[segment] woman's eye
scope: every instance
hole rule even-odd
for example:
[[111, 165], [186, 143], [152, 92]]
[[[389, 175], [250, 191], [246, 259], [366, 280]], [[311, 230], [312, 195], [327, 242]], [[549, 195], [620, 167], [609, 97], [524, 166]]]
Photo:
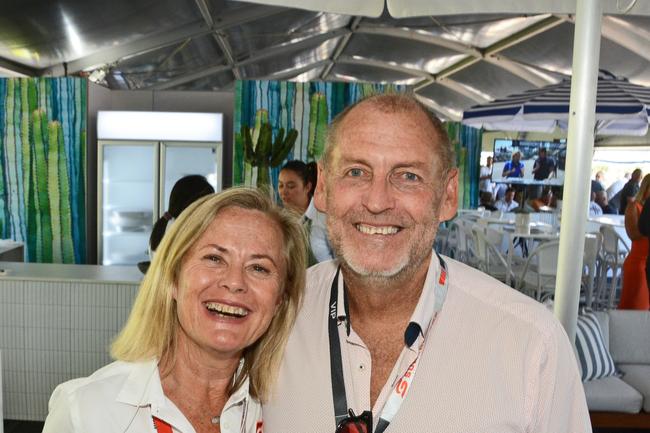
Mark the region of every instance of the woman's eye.
[[221, 263], [223, 261], [221, 257], [222, 256], [210, 254], [203, 257], [207, 260], [209, 261], [217, 263]]
[[268, 274], [270, 273], [270, 270], [267, 268], [263, 266], [258, 264], [254, 264], [253, 266], [252, 264], [252, 270], [259, 273]]

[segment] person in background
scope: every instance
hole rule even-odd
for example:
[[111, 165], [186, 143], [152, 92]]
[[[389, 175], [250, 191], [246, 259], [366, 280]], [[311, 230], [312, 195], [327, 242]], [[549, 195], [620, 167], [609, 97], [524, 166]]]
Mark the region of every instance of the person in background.
[[458, 172], [452, 147], [443, 124], [412, 96], [392, 94], [368, 97], [337, 115], [329, 129], [314, 199], [318, 209], [327, 214], [327, 224], [336, 259], [309, 268], [305, 299], [287, 346], [273, 398], [264, 407], [264, 421], [268, 431], [285, 433], [382, 432], [563, 432], [582, 433], [591, 431], [589, 415], [573, 349], [561, 325], [543, 305], [466, 265], [437, 254], [432, 248], [440, 222], [451, 219], [458, 210]]
[[602, 180], [604, 179], [604, 175], [602, 171], [598, 171], [595, 175], [595, 178], [591, 180], [591, 186], [590, 188], [592, 195], [601, 191], [605, 191], [604, 184], [603, 186]]
[[617, 180], [610, 185], [606, 190], [607, 194], [607, 200], [611, 203], [614, 196], [618, 194], [629, 180], [632, 174], [629, 173], [625, 173], [623, 178]]
[[333, 255], [327, 234], [326, 225], [326, 216], [315, 208], [312, 199], [317, 180], [317, 166], [315, 162], [305, 163], [299, 160], [290, 160], [280, 169], [278, 184], [278, 193], [285, 207], [292, 209], [302, 215], [303, 224], [308, 234], [310, 247], [309, 256], [309, 265], [332, 259]]
[[[599, 216], [603, 214], [603, 211], [599, 204], [595, 201], [596, 197], [596, 193], [592, 192], [590, 194], [590, 201], [588, 205], [588, 215], [591, 217], [595, 216]], [[602, 190], [598, 192], [604, 192], [604, 190]]]
[[191, 205], [165, 235], [142, 283], [126, 324], [112, 345], [111, 354], [116, 361], [98, 370], [90, 376], [63, 383], [53, 391], [43, 433], [103, 433], [144, 432], [173, 433], [185, 432], [258, 433], [264, 429], [260, 402], [268, 397], [282, 356], [282, 351], [300, 305], [305, 281], [306, 255], [304, 233], [298, 221], [285, 210], [274, 205], [269, 197], [254, 189], [234, 188], [221, 193], [205, 197]]
[[535, 160], [532, 171], [534, 179], [537, 180], [545, 180], [550, 178], [556, 175], [557, 168], [554, 160], [547, 156], [547, 148], [540, 148], [538, 152], [538, 158]]
[[552, 188], [546, 185], [540, 197], [527, 200], [526, 204], [528, 208], [527, 210], [535, 212], [548, 212], [553, 210], [556, 206], [557, 202], [557, 198], [554, 196]]
[[[149, 254], [151, 259], [164, 236], [169, 224], [179, 217], [182, 212], [191, 204], [198, 199], [204, 196], [214, 193], [214, 188], [210, 185], [205, 177], [201, 175], [190, 175], [180, 178], [174, 185], [170, 193], [168, 210], [157, 220], [153, 226], [149, 241]], [[145, 274], [150, 265], [150, 261], [138, 263], [138, 268]]]
[[498, 200], [495, 204], [496, 209], [505, 212], [510, 212], [514, 210], [519, 207], [519, 203], [514, 200], [515, 192], [513, 188], [507, 188], [506, 192], [503, 200]]
[[595, 193], [595, 202], [599, 205], [601, 209], [603, 214], [617, 214], [617, 210], [612, 206], [608, 202], [607, 193], [604, 191], [599, 191]]
[[499, 210], [495, 206], [493, 200], [492, 194], [490, 192], [486, 191], [482, 191], [481, 193], [480, 191], [480, 198], [479, 207], [483, 207], [486, 210], [491, 211], [495, 211]]
[[521, 154], [519, 151], [512, 153], [511, 161], [507, 161], [504, 165], [502, 173], [502, 177], [511, 177], [520, 178], [524, 177], [524, 163], [520, 162]]
[[[649, 243], [650, 241], [650, 200], [645, 200], [641, 213], [639, 217], [638, 226], [639, 232], [648, 238]], [[646, 260], [646, 282], [648, 287], [650, 288], [650, 254], [648, 254], [648, 258]]]
[[639, 190], [639, 184], [643, 175], [641, 169], [638, 168], [633, 171], [630, 179], [623, 188], [620, 193], [619, 214], [625, 215], [626, 208], [629, 203], [633, 201], [635, 197]]
[[492, 168], [493, 159], [491, 156], [487, 156], [486, 166], [481, 166], [480, 170], [479, 183], [479, 192], [488, 192], [493, 195], [493, 183], [491, 182], [493, 167]]
[[650, 294], [646, 276], [646, 263], [648, 259], [650, 246], [649, 239], [639, 231], [639, 222], [643, 207], [650, 195], [650, 174], [644, 177], [637, 193], [632, 202], [627, 206], [625, 216], [625, 230], [632, 243], [630, 251], [625, 259], [623, 266], [623, 282], [619, 309], [650, 310]]

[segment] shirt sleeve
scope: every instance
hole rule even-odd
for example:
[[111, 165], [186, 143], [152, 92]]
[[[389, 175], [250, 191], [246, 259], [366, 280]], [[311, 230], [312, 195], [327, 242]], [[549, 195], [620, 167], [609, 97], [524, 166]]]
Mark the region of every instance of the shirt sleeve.
[[591, 433], [592, 429], [583, 386], [579, 374], [575, 354], [564, 330], [558, 321], [554, 321], [553, 325], [544, 339], [545, 343], [538, 346], [542, 356], [538, 371], [532, 371], [529, 380], [531, 384], [530, 390], [536, 390], [530, 397], [529, 401], [532, 406], [532, 414], [531, 427], [527, 431], [537, 433], [554, 433], [561, 432], [584, 433]]
[[639, 217], [638, 224], [639, 231], [644, 235], [650, 237], [650, 200], [646, 200], [641, 213]]
[[73, 418], [73, 404], [70, 395], [66, 390], [66, 386], [60, 385], [54, 391], [49, 401], [48, 407], [49, 411], [43, 428], [42, 433], [68, 433], [77, 432]]

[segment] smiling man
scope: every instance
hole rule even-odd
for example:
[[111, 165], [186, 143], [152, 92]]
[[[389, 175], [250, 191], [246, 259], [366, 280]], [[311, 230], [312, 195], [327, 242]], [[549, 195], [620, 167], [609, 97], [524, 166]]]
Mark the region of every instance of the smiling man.
[[326, 151], [321, 162], [315, 199], [317, 207], [327, 214], [328, 233], [337, 258], [309, 269], [305, 300], [288, 344], [274, 397], [264, 408], [265, 429], [271, 432], [291, 433], [402, 432], [591, 432], [584, 394], [571, 346], [561, 326], [543, 306], [482, 273], [435, 253], [432, 249], [439, 223], [456, 214], [458, 179], [452, 147], [440, 122], [410, 96], [385, 95], [368, 98], [341, 113], [331, 125]]

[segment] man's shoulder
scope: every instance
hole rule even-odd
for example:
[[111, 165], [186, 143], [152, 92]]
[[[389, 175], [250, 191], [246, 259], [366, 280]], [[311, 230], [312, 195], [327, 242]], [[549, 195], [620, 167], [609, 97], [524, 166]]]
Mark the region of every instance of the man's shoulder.
[[450, 298], [455, 300], [459, 309], [466, 311], [474, 317], [489, 317], [495, 320], [509, 322], [514, 326], [527, 327], [535, 333], [547, 333], [549, 327], [555, 320], [553, 316], [544, 305], [482, 272], [457, 261], [445, 258], [448, 263], [450, 287]]

